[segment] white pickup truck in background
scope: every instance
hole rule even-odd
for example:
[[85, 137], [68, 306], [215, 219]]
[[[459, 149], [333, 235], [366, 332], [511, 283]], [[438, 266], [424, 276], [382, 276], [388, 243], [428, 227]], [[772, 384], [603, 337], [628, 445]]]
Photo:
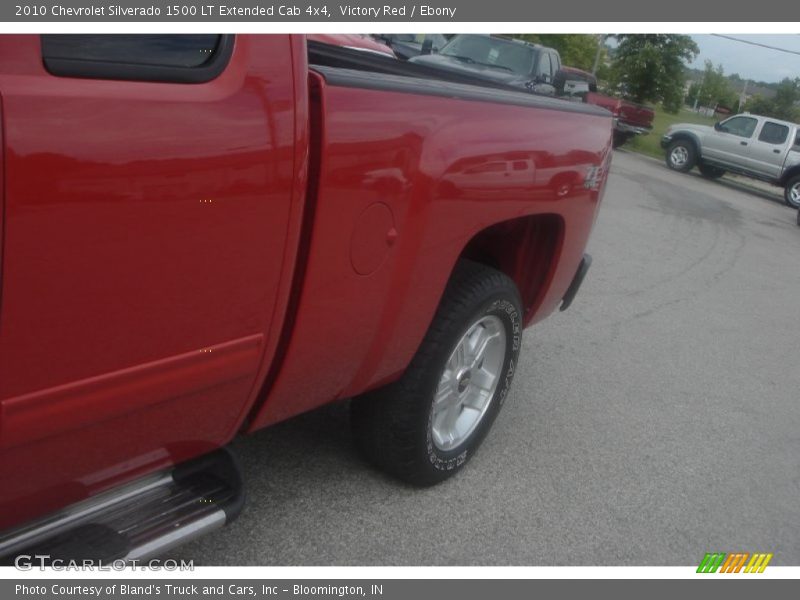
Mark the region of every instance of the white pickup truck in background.
[[784, 188], [784, 201], [793, 208], [800, 208], [800, 138], [797, 124], [747, 113], [743, 113], [717, 123], [712, 127], [694, 124], [677, 124], [669, 127], [662, 138], [661, 145], [666, 151], [666, 164], [671, 169], [686, 173], [696, 165], [704, 177], [719, 178], [728, 171], [767, 182]]

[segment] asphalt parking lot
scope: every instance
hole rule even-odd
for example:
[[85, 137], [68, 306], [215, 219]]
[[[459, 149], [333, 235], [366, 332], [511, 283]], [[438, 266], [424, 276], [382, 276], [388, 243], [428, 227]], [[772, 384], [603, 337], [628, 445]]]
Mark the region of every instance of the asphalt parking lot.
[[521, 365], [508, 400], [489, 438], [459, 477], [426, 491], [406, 487], [364, 466], [352, 448], [345, 406], [331, 406], [237, 442], [249, 488], [248, 505], [237, 523], [174, 551], [172, 556], [213, 565], [695, 565], [710, 551], [774, 552], [773, 565], [800, 565], [800, 280], [800, 234], [795, 213], [781, 203], [779, 190], [749, 191], [730, 181], [709, 182], [696, 175], [674, 174], [658, 162], [617, 151], [605, 199], [590, 246], [595, 262], [571, 310], [555, 315], [526, 333]]

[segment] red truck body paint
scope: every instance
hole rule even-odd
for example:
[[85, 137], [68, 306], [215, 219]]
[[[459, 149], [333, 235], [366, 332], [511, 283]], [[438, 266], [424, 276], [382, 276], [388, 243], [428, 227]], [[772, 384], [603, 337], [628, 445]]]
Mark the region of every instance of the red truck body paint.
[[43, 68], [39, 36], [0, 36], [0, 95], [2, 99], [2, 291], [0, 309], [0, 529], [5, 529], [133, 479], [225, 445], [238, 435], [395, 380], [408, 364], [427, 329], [456, 260], [466, 252], [491, 251], [520, 287], [529, 325], [556, 309], [576, 272], [598, 209], [610, 158], [611, 116], [334, 85], [308, 67], [303, 36], [238, 35], [228, 67], [215, 80], [197, 84], [78, 79], [51, 75]]

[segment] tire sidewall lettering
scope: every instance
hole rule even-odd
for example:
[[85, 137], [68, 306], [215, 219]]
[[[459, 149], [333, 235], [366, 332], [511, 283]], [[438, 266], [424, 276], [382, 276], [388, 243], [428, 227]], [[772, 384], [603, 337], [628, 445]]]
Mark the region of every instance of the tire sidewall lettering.
[[450, 452], [442, 452], [435, 447], [432, 437], [432, 429], [433, 407], [431, 402], [426, 430], [426, 447], [429, 462], [434, 469], [441, 471], [449, 471], [461, 467], [471, 455], [473, 449], [486, 433], [506, 399], [516, 370], [518, 357], [521, 346], [522, 334], [523, 329], [520, 312], [514, 303], [504, 298], [500, 298], [492, 301], [485, 306], [483, 310], [473, 317], [473, 320], [492, 314], [501, 318], [506, 326], [509, 339], [507, 349], [505, 374], [491, 401], [491, 406], [483, 420], [467, 440], [458, 448]]

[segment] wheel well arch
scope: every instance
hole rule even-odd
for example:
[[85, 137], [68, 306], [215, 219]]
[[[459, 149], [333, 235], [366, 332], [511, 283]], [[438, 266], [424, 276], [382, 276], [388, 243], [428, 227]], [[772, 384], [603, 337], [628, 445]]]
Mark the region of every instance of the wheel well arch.
[[696, 136], [688, 132], [678, 132], [672, 135], [672, 140], [671, 138], [670, 144], [675, 141], [679, 141], [684, 140], [691, 142], [694, 147], [696, 153], [698, 158], [702, 156], [702, 147], [698, 140]]
[[564, 231], [564, 222], [561, 216], [556, 214], [541, 214], [515, 218], [494, 224], [476, 233], [465, 246], [459, 257], [478, 262], [499, 270], [504, 273], [514, 281], [520, 293], [524, 312], [524, 321], [528, 321], [538, 307], [549, 286], [560, 253]]
[[780, 185], [784, 186], [793, 178], [800, 175], [800, 163], [789, 168], [782, 176], [780, 180]]

